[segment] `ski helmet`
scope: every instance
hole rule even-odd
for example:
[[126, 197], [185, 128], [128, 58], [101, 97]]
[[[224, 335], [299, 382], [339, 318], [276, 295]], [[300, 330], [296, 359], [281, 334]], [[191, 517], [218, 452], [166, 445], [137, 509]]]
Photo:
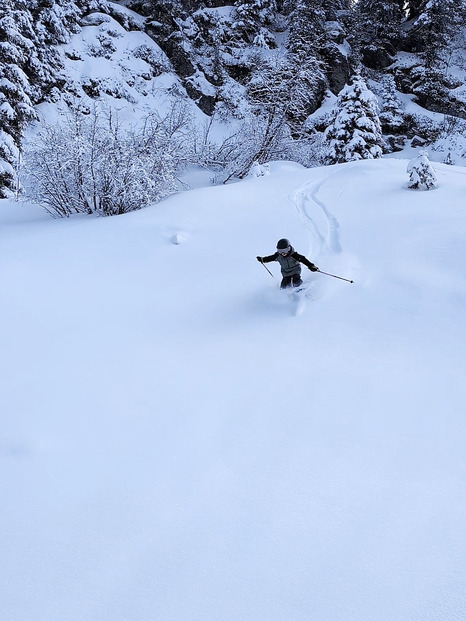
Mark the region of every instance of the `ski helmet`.
[[288, 252], [291, 247], [291, 245], [288, 239], [284, 238], [282, 238], [277, 242], [277, 246], [276, 247], [278, 252], [283, 253]]

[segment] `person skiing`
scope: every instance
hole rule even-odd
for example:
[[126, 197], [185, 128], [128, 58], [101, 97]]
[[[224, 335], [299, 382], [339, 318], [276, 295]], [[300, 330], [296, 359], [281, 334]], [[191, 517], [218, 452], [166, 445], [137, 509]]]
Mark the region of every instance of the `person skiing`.
[[282, 278], [280, 288], [284, 289], [292, 286], [297, 287], [302, 284], [301, 273], [301, 263], [314, 272], [319, 271], [319, 268], [317, 267], [305, 257], [294, 250], [288, 239], [284, 238], [277, 241], [276, 252], [272, 255], [262, 257], [258, 256], [256, 257], [259, 262], [264, 263], [275, 261], [280, 263]]

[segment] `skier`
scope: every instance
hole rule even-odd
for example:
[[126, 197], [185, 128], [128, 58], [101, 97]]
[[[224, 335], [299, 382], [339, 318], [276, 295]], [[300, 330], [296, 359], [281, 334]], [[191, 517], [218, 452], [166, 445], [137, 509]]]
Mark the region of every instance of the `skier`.
[[257, 256], [257, 260], [262, 263], [266, 263], [276, 261], [280, 263], [282, 278], [280, 287], [282, 290], [291, 286], [296, 287], [302, 285], [301, 272], [301, 263], [308, 267], [313, 272], [320, 271], [317, 267], [305, 257], [294, 250], [288, 239], [282, 238], [277, 243], [277, 251], [272, 255], [263, 257]]

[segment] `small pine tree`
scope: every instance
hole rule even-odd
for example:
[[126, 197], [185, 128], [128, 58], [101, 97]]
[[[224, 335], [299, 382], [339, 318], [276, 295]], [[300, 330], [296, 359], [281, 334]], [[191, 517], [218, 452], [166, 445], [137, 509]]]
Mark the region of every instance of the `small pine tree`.
[[421, 151], [419, 155], [409, 162], [407, 169], [409, 176], [409, 180], [408, 187], [412, 189], [422, 189], [431, 190], [437, 187], [437, 178], [428, 158], [426, 151]]
[[382, 156], [383, 138], [378, 113], [377, 99], [374, 94], [368, 89], [364, 80], [361, 76], [357, 75], [351, 84], [344, 87], [340, 93], [335, 107], [331, 114], [328, 127], [325, 132], [325, 141], [327, 148], [325, 163], [329, 164], [346, 162], [363, 159], [374, 159]]
[[382, 111], [379, 117], [383, 130], [387, 133], [391, 133], [398, 134], [402, 129], [404, 124], [402, 104], [397, 95], [395, 82], [394, 78], [391, 74], [387, 74], [384, 78], [382, 84], [382, 97], [383, 101], [382, 106]]
[[454, 161], [450, 150], [447, 155], [444, 159], [444, 163], [448, 165], [454, 165]]

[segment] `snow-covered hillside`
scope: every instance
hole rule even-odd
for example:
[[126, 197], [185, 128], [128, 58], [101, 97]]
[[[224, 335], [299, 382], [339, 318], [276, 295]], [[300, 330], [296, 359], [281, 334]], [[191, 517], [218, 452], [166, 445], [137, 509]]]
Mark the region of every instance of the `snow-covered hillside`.
[[[156, 111], [162, 115], [174, 101], [184, 100], [192, 113], [201, 118], [202, 113], [188, 97], [180, 81], [174, 72], [167, 57], [156, 43], [146, 34], [139, 30], [127, 30], [111, 16], [96, 12], [90, 15], [85, 21], [81, 30], [72, 36], [70, 42], [63, 46], [65, 71], [67, 79], [64, 101], [68, 104], [73, 104], [86, 112], [91, 110], [98, 100], [101, 105], [106, 105], [118, 113], [120, 122], [134, 124], [147, 114]], [[144, 20], [135, 13], [120, 6], [122, 20], [131, 21], [133, 28], [142, 28]], [[57, 101], [39, 107], [45, 118], [55, 122]]]
[[[407, 190], [406, 161], [389, 159], [310, 169], [287, 163], [271, 164], [271, 174], [228, 186], [197, 189], [174, 196], [150, 208], [116, 218], [53, 220], [36, 208], [1, 202], [2, 285], [0, 291], [2, 418], [0, 442], [2, 560], [0, 618], [10, 621], [310, 621], [388, 621], [462, 619], [466, 606], [464, 583], [466, 578], [465, 405], [466, 214], [464, 208], [466, 177], [464, 168], [435, 164], [440, 187], [430, 193]], [[278, 238], [285, 236], [324, 271], [355, 280], [354, 285], [305, 270], [312, 296], [298, 316], [287, 292], [280, 291], [277, 265], [272, 262], [273, 279], [254, 258], [273, 252]]]

